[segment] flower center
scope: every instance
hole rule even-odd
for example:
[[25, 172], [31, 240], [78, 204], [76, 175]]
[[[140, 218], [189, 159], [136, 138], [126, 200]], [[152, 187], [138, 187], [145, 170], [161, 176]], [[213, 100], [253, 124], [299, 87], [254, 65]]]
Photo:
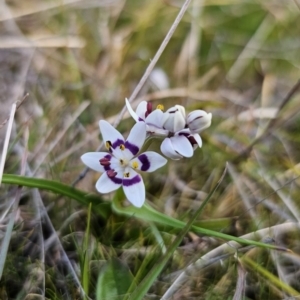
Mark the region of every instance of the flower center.
[[132, 164], [132, 168], [137, 169], [139, 165], [137, 161], [133, 161]]
[[160, 104], [158, 105], [157, 105], [156, 109], [158, 109], [162, 111], [164, 111], [164, 105]]
[[[128, 165], [128, 161], [123, 157], [123, 158], [120, 158], [119, 161], [121, 165], [122, 166], [124, 167]], [[125, 145], [123, 144], [122, 143], [119, 147], [120, 150], [123, 151], [126, 149]]]

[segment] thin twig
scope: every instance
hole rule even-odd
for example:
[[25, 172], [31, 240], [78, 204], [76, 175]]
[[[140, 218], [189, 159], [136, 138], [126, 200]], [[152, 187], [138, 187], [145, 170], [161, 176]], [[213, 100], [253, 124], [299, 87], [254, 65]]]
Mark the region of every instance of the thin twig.
[[[155, 55], [153, 59], [148, 66], [143, 76], [128, 100], [131, 103], [136, 97], [145, 83], [156, 64], [167, 45], [180, 22], [188, 7], [191, 1], [192, 0], [186, 0], [181, 9], [170, 29], [166, 36]], [[126, 108], [125, 104], [119, 116], [114, 123], [115, 127], [120, 122], [124, 113], [126, 109]]]
[[[15, 198], [10, 216], [9, 222], [6, 229], [5, 235], [3, 241], [1, 245], [0, 260], [0, 280], [2, 276], [7, 256], [7, 255], [10, 242], [15, 221], [19, 205], [19, 201], [21, 196], [22, 187], [18, 187], [17, 191], [16, 192]], [[26, 146], [25, 145], [24, 151], [22, 154], [21, 175], [25, 174], [27, 158], [27, 154], [28, 154], [27, 148], [29, 132], [28, 127], [27, 127], [25, 131], [25, 139], [24, 137], [25, 142], [24, 142]], [[16, 109], [16, 105], [14, 104], [15, 105], [14, 109]], [[13, 108], [12, 110], [12, 111], [14, 115]]]
[[[129, 100], [130, 104], [136, 97], [145, 83], [156, 64], [167, 45], [180, 22], [188, 7], [191, 1], [192, 0], [186, 0], [171, 27], [165, 38], [156, 53], [154, 57], [151, 61], [146, 70], [144, 74], [135, 88], [128, 100]], [[72, 186], [74, 186], [85, 177], [89, 170], [90, 169], [86, 167], [79, 175], [76, 180], [72, 183]], [[113, 124], [115, 128], [118, 124], [119, 124], [126, 110], [125, 104], [122, 110], [118, 116]], [[103, 142], [102, 142], [96, 151], [100, 151], [100, 150], [103, 146]]]
[[0, 187], [1, 185], [2, 179], [5, 162], [7, 154], [8, 147], [10, 138], [15, 114], [17, 106], [15, 102], [12, 106], [7, 129], [4, 143], [3, 148], [0, 165]]
[[[21, 101], [17, 101], [16, 104], [16, 110], [18, 110], [18, 108], [22, 105], [24, 101], [29, 95], [28, 92], [23, 98]], [[10, 117], [7, 117], [0, 125], [0, 129], [5, 126], [8, 121]]]

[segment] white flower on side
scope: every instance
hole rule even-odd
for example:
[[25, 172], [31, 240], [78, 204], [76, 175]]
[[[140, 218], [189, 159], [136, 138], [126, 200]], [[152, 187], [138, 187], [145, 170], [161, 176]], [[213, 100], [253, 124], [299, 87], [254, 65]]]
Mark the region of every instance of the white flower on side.
[[201, 137], [196, 133], [191, 133], [190, 129], [186, 127], [186, 119], [185, 108], [180, 105], [176, 105], [169, 109], [164, 113], [163, 124], [163, 128], [169, 131], [168, 137], [164, 139], [161, 145], [161, 152], [166, 156], [172, 159], [177, 160], [183, 157], [192, 157], [193, 153], [197, 146], [202, 147], [202, 142]]
[[212, 114], [210, 113], [206, 113], [205, 111], [201, 110], [195, 110], [188, 114], [187, 119], [187, 123], [188, 127], [192, 133], [200, 132], [201, 131], [207, 128], [211, 125]]
[[96, 189], [101, 193], [108, 193], [118, 189], [121, 185], [127, 198], [135, 207], [141, 207], [145, 200], [145, 188], [142, 177], [136, 171], [152, 172], [166, 164], [167, 160], [158, 153], [150, 151], [137, 155], [145, 141], [146, 135], [146, 124], [143, 122], [137, 122], [132, 128], [126, 142], [123, 137], [114, 127], [102, 119], [99, 124], [103, 139], [109, 152], [89, 152], [81, 156], [83, 163], [95, 171], [103, 173], [100, 177], [96, 184]]

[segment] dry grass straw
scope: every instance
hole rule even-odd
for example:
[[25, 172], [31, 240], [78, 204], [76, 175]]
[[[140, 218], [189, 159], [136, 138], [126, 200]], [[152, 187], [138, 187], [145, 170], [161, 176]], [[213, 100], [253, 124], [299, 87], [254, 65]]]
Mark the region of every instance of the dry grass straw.
[[[2, 277], [4, 268], [11, 238], [15, 221], [19, 208], [19, 202], [21, 197], [21, 193], [22, 187], [18, 187], [16, 192], [14, 201], [12, 206], [8, 224], [6, 230], [5, 235], [2, 241], [0, 255], [0, 280]], [[26, 128], [24, 136], [24, 141], [26, 145], [22, 154], [21, 169], [20, 175], [25, 175], [27, 158], [27, 149], [29, 134], [29, 130], [30, 129]], [[16, 104], [13, 105], [8, 125], [7, 143], [6, 147], [8, 146], [9, 139], [15, 112], [16, 110]], [[7, 148], [4, 148], [6, 153], [3, 152], [3, 155], [6, 159], [6, 154]], [[1, 177], [2, 175], [3, 168], [1, 171]], [[4, 162], [3, 165], [4, 167]]]
[[[217, 263], [222, 263], [223, 255], [228, 256], [228, 251], [232, 255], [236, 254], [240, 245], [234, 242], [229, 242], [215, 248], [200, 258], [194, 263], [186, 267], [176, 278], [173, 282], [170, 287], [165, 293], [161, 299], [170, 299], [175, 292], [182, 287], [184, 282], [188, 279], [189, 276], [198, 272], [202, 269], [212, 264]], [[267, 237], [271, 235], [275, 237], [299, 229], [299, 224], [290, 222], [292, 223], [287, 223], [273, 226], [269, 228], [266, 228], [241, 236], [241, 238], [248, 239], [252, 239], [263, 238]], [[283, 251], [286, 249], [282, 249]]]
[[[0, 92], [2, 133], [12, 105], [27, 91], [30, 95], [16, 113], [17, 133], [10, 139], [15, 142], [14, 151], [5, 158], [5, 172], [17, 173], [23, 156], [23, 131], [29, 128], [27, 175], [76, 183], [83, 178], [78, 186], [93, 193], [97, 174], [90, 172], [87, 177], [79, 158], [82, 153], [99, 148], [98, 119], [107, 119], [126, 135], [133, 122], [128, 116], [123, 120], [125, 97], [129, 96], [135, 108], [141, 100], [151, 101], [155, 105], [163, 102], [166, 108], [176, 104], [185, 105], [187, 110], [204, 109], [213, 113], [213, 125], [202, 134], [204, 148], [196, 151], [192, 159], [169, 163], [167, 168], [159, 174], [149, 174], [144, 177], [147, 188], [147, 199], [157, 209], [171, 216], [188, 221], [190, 215], [201, 203], [214, 184], [225, 162], [230, 161], [230, 172], [219, 192], [207, 207], [202, 219], [214, 221], [223, 218], [233, 222], [221, 231], [248, 238], [255, 238], [257, 233], [274, 236], [279, 245], [293, 249], [294, 253], [267, 254], [257, 251], [257, 261], [264, 257], [268, 263], [264, 267], [298, 291], [298, 226], [296, 222], [299, 217], [299, 113], [299, 29], [297, 1], [286, 3], [275, 1], [264, 3], [244, 1], [193, 1], [189, 7], [181, 1], [129, 1], [59, 1], [1, 2], [0, 13], [0, 76]], [[11, 236], [11, 248], [8, 248], [3, 274], [8, 284], [2, 288], [13, 298], [10, 288], [29, 294], [35, 292], [52, 299], [56, 295], [70, 300], [84, 295], [81, 283], [80, 253], [76, 247], [86, 229], [86, 208], [58, 196], [35, 190], [24, 190], [20, 192], [21, 203]], [[248, 296], [254, 270], [249, 269], [245, 280], [236, 272], [234, 254], [238, 245], [196, 235], [188, 235], [151, 291], [155, 297], [168, 299], [171, 293], [175, 298], [219, 299]], [[102, 261], [120, 255], [135, 274], [146, 275], [145, 271], [139, 269], [143, 259], [157, 259], [155, 250], [159, 244], [165, 252], [177, 233], [168, 228], [150, 227], [134, 218], [126, 219], [112, 214], [106, 219], [93, 214], [91, 221], [91, 280], [90, 297], [94, 299], [93, 290]], [[271, 282], [262, 277], [260, 291], [254, 289], [257, 297], [273, 300], [283, 293], [270, 287]], [[11, 202], [0, 204], [2, 237], [8, 230], [8, 212], [12, 211]], [[152, 69], [159, 69], [166, 78], [164, 85], [152, 85]], [[25, 270], [22, 278], [14, 278], [16, 259], [21, 259], [20, 266]], [[1, 199], [5, 199], [15, 191], [1, 185]], [[173, 280], [176, 275], [184, 279], [184, 288]], [[112, 195], [104, 195], [105, 200], [111, 201]], [[188, 276], [190, 270], [196, 272], [196, 276]], [[42, 291], [34, 290], [35, 282]], [[281, 231], [277, 240], [276, 233], [273, 229]], [[24, 257], [30, 257], [32, 262], [25, 261]], [[21, 246], [14, 247], [16, 239]], [[235, 292], [227, 287], [237, 287]], [[177, 15], [177, 21], [169, 29]]]
[[4, 142], [3, 147], [1, 158], [0, 167], [0, 187], [1, 185], [4, 167], [6, 159], [8, 149], [9, 145], [9, 142], [12, 130], [14, 119], [15, 114], [17, 106], [15, 102], [12, 106], [10, 116], [8, 120], [8, 123], [5, 138]]

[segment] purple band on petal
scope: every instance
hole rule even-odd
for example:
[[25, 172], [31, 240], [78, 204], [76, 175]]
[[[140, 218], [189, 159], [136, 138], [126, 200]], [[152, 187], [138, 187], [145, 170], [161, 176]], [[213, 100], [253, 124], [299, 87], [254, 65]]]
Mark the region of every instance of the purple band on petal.
[[203, 117], [204, 116], [199, 116], [195, 118], [194, 117], [193, 121], [199, 119]]
[[135, 145], [127, 141], [125, 143], [125, 148], [129, 149], [132, 154], [135, 155], [139, 152], [139, 147], [138, 147]]
[[124, 142], [124, 141], [120, 139], [118, 139], [112, 144], [112, 148], [115, 149], [119, 146], [125, 143]]
[[141, 180], [140, 175], [136, 175], [136, 176], [130, 179], [125, 179], [124, 177], [123, 182], [123, 186], [131, 186], [140, 182]]
[[138, 158], [142, 164], [141, 170], [143, 171], [147, 171], [150, 167], [150, 162], [146, 154], [142, 154], [138, 156]]
[[186, 132], [181, 132], [177, 135], [181, 136], [185, 136], [186, 137], [190, 136], [190, 133]]
[[108, 175], [108, 178], [116, 184], [122, 184], [122, 180], [123, 181], [121, 178], [115, 177], [109, 177]]

